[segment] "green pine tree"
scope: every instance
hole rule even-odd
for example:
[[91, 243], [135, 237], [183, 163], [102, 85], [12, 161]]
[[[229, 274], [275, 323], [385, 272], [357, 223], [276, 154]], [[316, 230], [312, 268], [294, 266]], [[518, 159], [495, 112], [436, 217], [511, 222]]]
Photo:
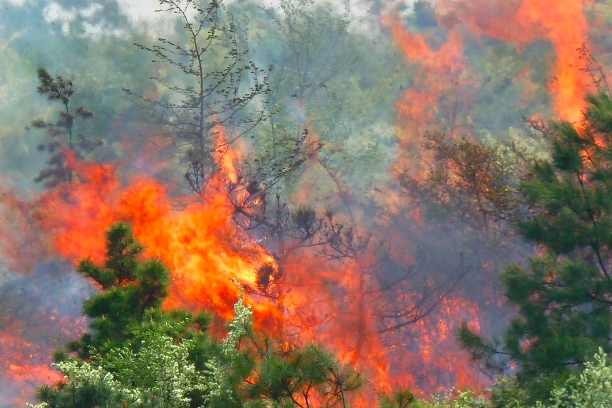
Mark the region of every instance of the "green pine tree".
[[475, 359], [484, 362], [487, 367], [502, 370], [512, 363], [516, 364], [518, 385], [526, 388], [532, 398], [545, 400], [554, 382], [565, 378], [601, 348], [607, 352], [612, 351], [612, 280], [611, 276], [612, 244], [612, 149], [612, 96], [603, 93], [590, 96], [583, 122], [575, 125], [567, 122], [553, 123], [550, 129], [552, 160], [538, 162], [533, 168], [529, 179], [522, 183], [521, 190], [527, 213], [517, 227], [522, 235], [537, 244], [544, 254], [532, 258], [527, 266], [512, 265], [503, 271], [502, 276], [508, 302], [517, 309], [517, 315], [511, 322], [503, 338], [487, 341], [470, 330], [465, 323], [460, 332], [461, 341]]
[[107, 259], [103, 266], [96, 265], [89, 259], [81, 261], [78, 268], [80, 273], [92, 279], [101, 287], [102, 292], [85, 302], [83, 308], [84, 314], [93, 319], [91, 323], [92, 333], [85, 335], [80, 342], [72, 346], [73, 350], [78, 350], [85, 355], [92, 346], [96, 349], [110, 349], [127, 340], [134, 325], [143, 319], [146, 312], [159, 309], [163, 300], [167, 296], [170, 272], [158, 259], [141, 263], [137, 256], [144, 249], [134, 238], [128, 225], [120, 223], [111, 227], [107, 234]]

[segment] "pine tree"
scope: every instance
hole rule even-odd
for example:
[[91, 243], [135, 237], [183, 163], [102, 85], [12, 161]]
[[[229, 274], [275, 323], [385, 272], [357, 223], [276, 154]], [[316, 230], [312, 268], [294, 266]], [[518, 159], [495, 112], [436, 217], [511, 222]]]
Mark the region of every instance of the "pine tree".
[[603, 93], [588, 97], [588, 106], [582, 123], [576, 125], [566, 122], [553, 123], [550, 129], [552, 160], [539, 162], [533, 167], [530, 177], [521, 184], [521, 191], [528, 213], [518, 226], [521, 235], [535, 243], [544, 252], [539, 256], [533, 257], [527, 266], [512, 265], [503, 271], [502, 276], [508, 302], [517, 309], [517, 315], [511, 322], [502, 340], [488, 341], [473, 333], [465, 323], [460, 332], [461, 341], [475, 359], [483, 361], [487, 367], [502, 370], [512, 364], [516, 364], [518, 384], [525, 387], [534, 399], [545, 399], [554, 381], [565, 378], [601, 348], [607, 352], [612, 351], [612, 279], [610, 273], [612, 254], [612, 125], [612, 96]]
[[80, 344], [74, 344], [72, 348], [86, 354], [89, 347], [109, 349], [126, 340], [129, 335], [132, 325], [142, 319], [147, 311], [158, 309], [168, 293], [169, 271], [159, 260], [152, 260], [142, 264], [136, 256], [143, 251], [143, 247], [135, 240], [128, 225], [120, 223], [110, 228], [107, 234], [107, 259], [103, 266], [96, 265], [89, 259], [81, 261], [78, 268], [80, 273], [94, 280], [103, 289], [101, 293], [87, 300], [83, 307], [84, 314], [93, 319], [91, 325], [93, 332], [84, 336]]

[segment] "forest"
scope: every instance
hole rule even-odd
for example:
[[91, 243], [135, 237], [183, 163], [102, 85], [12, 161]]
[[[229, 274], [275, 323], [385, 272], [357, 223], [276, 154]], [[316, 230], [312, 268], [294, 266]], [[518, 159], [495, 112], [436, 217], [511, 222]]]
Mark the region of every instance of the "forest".
[[608, 74], [612, 68], [612, 0], [97, 0], [0, 0], [0, 237], [0, 408], [563, 408], [612, 407], [612, 95]]

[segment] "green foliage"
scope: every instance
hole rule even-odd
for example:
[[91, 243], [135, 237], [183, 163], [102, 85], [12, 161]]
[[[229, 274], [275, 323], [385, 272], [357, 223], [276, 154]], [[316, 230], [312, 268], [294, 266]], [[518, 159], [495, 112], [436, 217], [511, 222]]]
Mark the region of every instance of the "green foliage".
[[190, 339], [175, 339], [157, 330], [148, 329], [137, 336], [140, 342], [136, 351], [126, 347], [113, 349], [104, 358], [100, 358], [98, 363], [107, 371], [113, 373], [116, 380], [126, 388], [124, 393], [136, 396], [136, 400], [169, 408], [186, 408], [190, 406], [193, 395], [203, 392], [205, 387], [205, 377], [190, 359], [190, 355], [195, 349], [195, 342]]
[[488, 400], [469, 390], [455, 393], [452, 390], [442, 395], [433, 396], [431, 399], [424, 399], [416, 398], [409, 390], [400, 390], [389, 396], [382, 396], [380, 408], [492, 408]]
[[515, 378], [503, 377], [499, 377], [491, 389], [491, 395], [490, 399], [492, 408], [523, 408], [528, 406], [528, 396], [526, 392], [519, 387]]
[[[581, 373], [572, 375], [564, 384], [555, 386], [551, 393], [550, 401], [545, 405], [554, 408], [608, 408], [612, 407], [612, 367], [606, 354], [600, 349], [595, 356], [593, 361], [586, 362]], [[543, 404], [538, 404], [539, 408]]]
[[391, 165], [395, 155], [395, 103], [402, 82], [407, 82], [405, 68], [389, 37], [383, 34], [360, 29], [350, 30], [351, 21], [356, 22], [348, 3], [333, 6], [308, 0], [282, 0], [277, 8], [265, 9], [251, 19], [251, 36], [261, 42], [257, 54], [259, 58], [274, 64], [275, 69], [270, 75], [269, 118], [259, 130], [260, 136], [253, 148], [257, 158], [251, 170], [256, 179], [265, 179], [267, 185], [274, 184], [282, 178], [288, 195], [299, 188], [299, 180], [306, 169], [322, 167], [321, 176], [317, 182], [320, 197], [312, 198], [325, 205], [329, 204], [338, 185], [349, 184], [355, 189], [355, 197], [364, 194], [376, 183], [387, 178], [386, 168]]
[[609, 358], [601, 348], [594, 355], [585, 362], [581, 371], [571, 374], [567, 379], [553, 383], [549, 391], [550, 398], [529, 403], [529, 396], [521, 389], [516, 380], [505, 377], [497, 379], [492, 388], [486, 392], [486, 396], [468, 390], [459, 392], [450, 391], [444, 394], [427, 399], [416, 398], [409, 390], [399, 390], [390, 396], [386, 395], [381, 397], [380, 408], [545, 408], [605, 408], [612, 407], [612, 365]]
[[203, 375], [190, 360], [190, 354], [195, 348], [195, 342], [190, 339], [176, 340], [165, 333], [185, 329], [185, 322], [181, 322], [150, 327], [141, 331], [136, 330], [134, 334], [138, 339], [137, 348], [121, 347], [112, 349], [106, 354], [96, 354], [90, 362], [72, 358], [55, 364], [66, 377], [66, 382], [62, 383], [55, 389], [44, 387], [38, 393], [38, 399], [44, 402], [37, 407], [61, 408], [68, 407], [116, 407], [120, 406], [141, 407], [185, 408], [190, 407], [194, 395], [203, 392], [205, 381]]
[[80, 273], [94, 280], [103, 289], [102, 293], [85, 301], [83, 308], [85, 315], [93, 319], [91, 326], [94, 332], [83, 337], [81, 344], [75, 344], [72, 348], [86, 354], [89, 347], [109, 349], [124, 341], [131, 336], [132, 325], [142, 319], [147, 311], [158, 309], [168, 292], [169, 272], [160, 261], [152, 260], [142, 264], [136, 257], [144, 249], [134, 238], [129, 226], [120, 223], [111, 227], [107, 234], [107, 259], [104, 266], [99, 266], [88, 260], [81, 261], [78, 269]]
[[241, 299], [235, 306], [235, 316], [229, 327], [229, 334], [222, 342], [218, 351], [208, 365], [212, 377], [209, 381], [210, 392], [209, 396], [211, 405], [217, 407], [228, 407], [244, 404], [251, 406], [266, 406], [285, 407], [310, 406], [318, 402], [323, 407], [346, 406], [348, 395], [360, 388], [361, 380], [359, 374], [349, 367], [341, 364], [329, 353], [314, 345], [310, 345], [303, 348], [289, 347], [271, 339], [257, 334], [253, 331], [250, 307], [245, 306]]
[[407, 408], [414, 405], [415, 398], [414, 394], [408, 389], [396, 390], [391, 396], [383, 395], [381, 398], [381, 408]]
[[66, 106], [69, 104], [70, 98], [73, 93], [73, 84], [71, 80], [66, 81], [61, 75], [54, 78], [43, 68], [39, 68], [37, 71], [37, 75], [39, 80], [39, 84], [36, 91], [42, 95], [46, 95], [49, 100], [58, 100]]
[[56, 364], [69, 380], [65, 383], [61, 383], [55, 388], [45, 386], [37, 391], [37, 398], [43, 403], [30, 407], [35, 408], [115, 408], [123, 406], [128, 401], [134, 403], [136, 399], [124, 390], [121, 385], [110, 373], [106, 372], [100, 367], [95, 367], [85, 362], [79, 362], [72, 360]]
[[609, 273], [612, 245], [612, 155], [607, 147], [612, 140], [612, 136], [609, 118], [612, 113], [612, 98], [606, 94], [589, 96], [583, 129], [566, 122], [554, 123], [550, 130], [552, 157], [550, 161], [540, 161], [533, 167], [530, 175], [521, 185], [521, 193], [530, 212], [519, 223], [519, 230], [524, 237], [540, 245], [546, 254], [531, 259], [528, 266], [511, 265], [502, 274], [507, 300], [517, 309], [518, 315], [509, 325], [503, 340], [485, 341], [464, 325], [460, 332], [461, 341], [475, 359], [482, 361], [486, 366], [503, 370], [510, 363], [517, 363], [517, 378], [519, 386], [524, 387], [532, 400], [546, 399], [554, 383], [565, 379], [600, 348], [608, 352], [612, 349], [609, 338], [612, 334], [612, 310], [609, 303], [612, 293], [612, 280]]

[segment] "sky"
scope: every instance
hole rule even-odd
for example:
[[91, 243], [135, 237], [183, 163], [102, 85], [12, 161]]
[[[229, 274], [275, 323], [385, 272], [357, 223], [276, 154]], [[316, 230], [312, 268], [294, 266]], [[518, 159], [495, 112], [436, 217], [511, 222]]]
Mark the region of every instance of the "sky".
[[[131, 29], [139, 29], [154, 37], [171, 27], [166, 18], [155, 12], [159, 7], [159, 2], [155, 0], [111, 0], [87, 3], [83, 5], [66, 5], [66, 2], [42, 0], [0, 0], [0, 4], [9, 4], [13, 6], [25, 7], [44, 4], [41, 11], [46, 21], [51, 24], [60, 24], [63, 33], [68, 34], [75, 23], [82, 22], [83, 35], [88, 36], [94, 39], [98, 39], [105, 35], [121, 36], [127, 33], [119, 28], [114, 28], [104, 21], [100, 21], [99, 16], [106, 6], [117, 5], [119, 10], [131, 24]], [[349, 0], [351, 16], [354, 23], [353, 27], [364, 27], [362, 23], [371, 17], [371, 6], [367, 0]], [[335, 9], [340, 13], [344, 12], [345, 0], [315, 0], [315, 3], [326, 3], [330, 5], [330, 9]], [[387, 9], [394, 8], [401, 4], [407, 6], [408, 11], [416, 0], [387, 1]], [[262, 6], [275, 8], [279, 6], [281, 0], [259, 0]], [[366, 26], [371, 27], [370, 21]]]

